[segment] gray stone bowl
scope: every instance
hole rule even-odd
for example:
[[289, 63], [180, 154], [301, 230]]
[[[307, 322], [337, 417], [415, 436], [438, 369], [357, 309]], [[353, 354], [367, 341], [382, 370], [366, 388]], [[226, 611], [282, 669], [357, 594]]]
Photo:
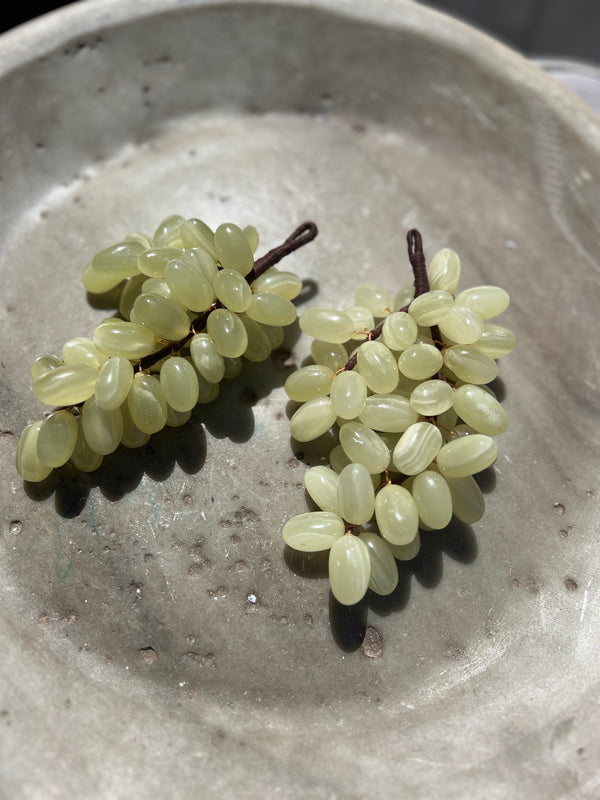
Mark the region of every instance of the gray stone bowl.
[[[228, 798], [596, 798], [600, 792], [599, 363], [594, 339], [600, 301], [600, 122], [583, 104], [522, 57], [460, 23], [404, 0], [149, 1], [93, 0], [71, 6], [7, 34], [0, 40], [2, 347], [0, 701], [3, 794], [11, 798], [223, 797]], [[118, 452], [88, 478], [67, 472], [39, 486], [24, 486], [13, 469], [16, 439], [24, 425], [44, 412], [30, 389], [29, 364], [39, 354], [59, 351], [67, 338], [88, 334], [113, 307], [85, 296], [78, 275], [93, 253], [134, 229], [149, 231], [172, 212], [258, 226], [263, 253], [308, 218], [321, 228], [317, 240], [286, 260], [308, 283], [301, 304], [349, 305], [356, 285], [371, 280], [392, 289], [410, 282], [404, 234], [417, 225], [429, 256], [446, 244], [461, 254], [465, 286], [490, 282], [506, 287], [513, 302], [501, 321], [516, 331], [520, 346], [501, 366], [498, 388], [512, 422], [485, 482], [487, 513], [479, 524], [427, 535], [421, 557], [403, 566], [395, 595], [344, 613], [330, 602], [321, 561], [292, 559], [279, 535], [284, 520], [308, 509], [302, 483], [305, 464], [319, 455], [290, 443], [283, 381], [309, 350], [297, 329], [287, 336], [291, 354], [247, 370], [183, 429], [159, 435], [141, 452]]]

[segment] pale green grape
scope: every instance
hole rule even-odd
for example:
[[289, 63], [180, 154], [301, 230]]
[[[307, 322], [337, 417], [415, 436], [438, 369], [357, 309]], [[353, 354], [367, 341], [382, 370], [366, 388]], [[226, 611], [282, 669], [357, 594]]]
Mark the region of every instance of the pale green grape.
[[344, 367], [348, 360], [348, 354], [342, 343], [332, 343], [318, 340], [314, 340], [311, 345], [311, 355], [316, 364], [326, 366], [335, 373]]
[[431, 290], [439, 290], [447, 292], [451, 294], [455, 292], [459, 282], [461, 270], [461, 264], [458, 255], [452, 250], [448, 248], [443, 248], [434, 255], [427, 269], [428, 278]]
[[93, 450], [86, 441], [84, 436], [81, 416], [76, 418], [77, 426], [77, 440], [71, 458], [71, 462], [77, 470], [88, 473], [97, 470], [101, 465], [103, 461], [103, 456]]
[[516, 342], [515, 334], [507, 328], [489, 323], [484, 325], [484, 328], [480, 338], [472, 346], [478, 350], [486, 354], [493, 359], [504, 357], [514, 349]]
[[342, 519], [334, 513], [321, 511], [305, 513], [292, 518], [283, 527], [282, 536], [287, 545], [297, 550], [305, 552], [317, 552], [329, 549], [344, 533], [344, 524]]
[[436, 459], [439, 471], [448, 478], [460, 478], [477, 473], [490, 466], [497, 458], [497, 442], [489, 436], [482, 434], [472, 434], [467, 436], [463, 436], [448, 443], [441, 448]]
[[259, 240], [259, 235], [257, 229], [250, 225], [248, 225], [243, 228], [243, 232], [247, 239], [251, 249], [254, 254], [258, 248]]
[[119, 307], [119, 312], [124, 319], [129, 320], [131, 309], [137, 297], [144, 291], [143, 287], [148, 279], [143, 275], [136, 275], [126, 281], [120, 296]]
[[134, 373], [130, 361], [122, 357], [110, 357], [101, 368], [96, 382], [95, 391], [96, 400], [100, 408], [107, 410], [113, 410], [120, 407], [126, 399], [132, 384]]
[[232, 223], [224, 223], [217, 228], [214, 235], [214, 244], [218, 259], [224, 269], [233, 269], [245, 276], [250, 272], [254, 263], [253, 252], [246, 236], [240, 228]]
[[77, 441], [78, 432], [76, 418], [67, 410], [58, 410], [46, 417], [40, 427], [37, 439], [37, 455], [41, 463], [49, 467], [60, 467], [70, 459]]
[[485, 502], [481, 491], [475, 479], [471, 476], [465, 476], [461, 478], [447, 478], [447, 482], [450, 489], [452, 498], [453, 512], [458, 519], [468, 524], [473, 524], [479, 521], [483, 516], [485, 508]]
[[368, 341], [360, 345], [357, 351], [357, 369], [364, 378], [368, 387], [375, 393], [386, 394], [392, 392], [398, 384], [399, 373], [395, 357], [388, 347], [384, 343], [377, 341]]
[[265, 325], [261, 323], [257, 323], [270, 341], [272, 351], [280, 348], [284, 341], [285, 336], [284, 329], [280, 326]]
[[336, 445], [331, 451], [329, 455], [329, 461], [332, 468], [336, 473], [340, 474], [344, 467], [349, 464], [353, 463], [340, 445]]
[[334, 376], [332, 370], [328, 367], [318, 364], [303, 367], [291, 373], [284, 384], [284, 389], [289, 398], [298, 402], [305, 402], [319, 396], [325, 396], [329, 394]]
[[209, 314], [206, 329], [217, 351], [224, 357], [233, 358], [241, 356], [247, 348], [248, 338], [245, 327], [237, 315], [226, 309], [216, 309]]
[[286, 326], [291, 324], [295, 321], [297, 314], [296, 308], [291, 301], [279, 295], [266, 293], [252, 295], [251, 302], [247, 310], [248, 316], [258, 322], [266, 325], [281, 326]]
[[[224, 378], [229, 379], [233, 379], [239, 376], [242, 370], [242, 361], [240, 357], [223, 357], [224, 367]], [[214, 383], [218, 383], [216, 380]], [[206, 378], [207, 382], [208, 378]]]
[[131, 241], [136, 242], [142, 245], [146, 249], [151, 249], [154, 245], [153, 240], [148, 236], [141, 232], [135, 231], [126, 235], [124, 238], [125, 241]]
[[365, 466], [359, 463], [352, 463], [344, 467], [338, 477], [337, 490], [337, 511], [345, 520], [354, 525], [362, 525], [368, 522], [373, 515], [375, 504], [375, 495], [370, 473]]
[[69, 366], [78, 365], [85, 365], [96, 371], [98, 371], [107, 359], [107, 356], [99, 351], [91, 339], [84, 337], [77, 337], [67, 341], [63, 346], [62, 353], [64, 364]]
[[326, 432], [334, 424], [336, 416], [331, 405], [330, 397], [317, 397], [306, 402], [295, 412], [290, 421], [290, 433], [293, 438], [300, 442], [312, 441]]
[[446, 381], [440, 380], [429, 380], [422, 383], [411, 392], [410, 399], [410, 403], [415, 410], [420, 414], [424, 416], [436, 416], [443, 413], [452, 407], [454, 400], [454, 393], [451, 387]]
[[406, 545], [413, 541], [417, 534], [419, 519], [416, 504], [411, 494], [405, 487], [392, 484], [387, 484], [377, 494], [375, 502], [375, 514], [379, 530], [384, 539], [395, 545]]
[[95, 397], [91, 397], [84, 403], [81, 414], [83, 431], [86, 442], [92, 450], [102, 455], [106, 455], [113, 452], [119, 445], [123, 431], [123, 420], [120, 408], [108, 410], [99, 407]]
[[394, 299], [390, 292], [373, 284], [365, 284], [360, 286], [355, 290], [354, 297], [354, 304], [365, 307], [377, 318], [385, 317], [393, 311]]
[[407, 308], [414, 297], [414, 285], [403, 287], [395, 294], [393, 302], [393, 310], [395, 311]]
[[176, 341], [182, 338], [188, 333], [190, 326], [189, 318], [183, 309], [171, 300], [160, 295], [150, 294], [144, 294], [137, 297], [131, 310], [131, 321], [146, 327], [158, 338], [170, 341]]
[[393, 462], [397, 470], [407, 476], [415, 475], [421, 472], [435, 459], [442, 444], [442, 434], [436, 426], [428, 422], [417, 422], [409, 427], [401, 436], [393, 452]]
[[210, 383], [218, 383], [223, 379], [225, 372], [225, 363], [223, 357], [217, 350], [208, 334], [202, 333], [194, 335], [190, 341], [190, 352], [194, 365], [202, 377]]
[[179, 234], [185, 248], [194, 249], [200, 249], [210, 255], [213, 260], [217, 261], [217, 255], [214, 243], [214, 234], [210, 227], [200, 219], [195, 218], [191, 218], [182, 223]]
[[183, 411], [178, 411], [174, 409], [169, 405], [167, 407], [167, 414], [166, 427], [180, 427], [186, 424], [191, 417], [192, 412], [191, 410]]
[[121, 439], [121, 444], [128, 448], [132, 449], [141, 447], [149, 441], [150, 437], [150, 433], [145, 433], [137, 428], [131, 417], [127, 401], [121, 405], [120, 409], [122, 414], [123, 428]]
[[180, 259], [200, 270], [210, 285], [212, 285], [219, 271], [217, 263], [214, 257], [204, 250], [196, 247], [183, 251], [180, 255]]
[[359, 602], [366, 593], [370, 578], [370, 558], [367, 546], [359, 537], [351, 535], [345, 535], [336, 540], [331, 548], [329, 558], [329, 576], [332, 594], [339, 602], [345, 605], [353, 605]]
[[175, 247], [179, 248], [183, 246], [183, 242], [181, 236], [182, 227], [186, 220], [180, 215], [175, 214], [167, 217], [159, 224], [153, 236], [154, 243], [159, 247]]
[[367, 547], [370, 559], [370, 576], [368, 588], [377, 594], [382, 596], [389, 595], [397, 586], [399, 577], [397, 565], [389, 546], [380, 536], [369, 532], [361, 532], [360, 537]]
[[191, 411], [198, 402], [199, 392], [199, 381], [193, 366], [184, 358], [180, 356], [173, 356], [165, 360], [160, 369], [160, 383], [165, 399], [170, 407], [178, 412], [184, 412]]
[[213, 287], [217, 298], [225, 307], [234, 312], [241, 313], [248, 309], [252, 301], [252, 294], [250, 287], [245, 279], [238, 271], [224, 269], [219, 271], [214, 280]]
[[302, 280], [295, 274], [288, 271], [281, 271], [274, 267], [270, 267], [261, 275], [254, 279], [251, 285], [252, 291], [258, 293], [267, 293], [276, 294], [288, 300], [292, 300], [299, 295], [302, 289]]
[[58, 367], [62, 367], [65, 363], [60, 359], [51, 355], [44, 355], [35, 359], [31, 366], [31, 376], [34, 382], [35, 381], [46, 373]]
[[417, 324], [407, 312], [396, 311], [385, 319], [382, 331], [382, 339], [385, 345], [392, 350], [401, 351], [411, 346], [415, 341], [417, 336], [418, 330]]
[[467, 307], [476, 313], [480, 317], [485, 320], [500, 314], [508, 308], [510, 298], [508, 294], [504, 289], [494, 286], [479, 286], [472, 287], [460, 293], [455, 299], [456, 306], [463, 306]]
[[467, 306], [459, 306], [455, 305], [439, 324], [439, 329], [442, 335], [453, 342], [459, 344], [471, 344], [477, 341], [482, 335], [484, 324], [482, 319], [477, 313]]
[[269, 338], [259, 323], [245, 315], [241, 315], [240, 319], [246, 330], [248, 342], [244, 355], [245, 358], [253, 362], [261, 362], [267, 359], [271, 352], [271, 346]]
[[414, 477], [411, 491], [414, 498], [421, 523], [433, 530], [439, 530], [447, 526], [451, 520], [453, 507], [450, 489], [447, 482], [441, 474], [431, 470], [425, 470]]
[[153, 434], [165, 427], [167, 415], [167, 404], [159, 381], [156, 377], [139, 372], [135, 376], [127, 400], [129, 412], [134, 425], [144, 433]]
[[471, 384], [483, 384], [488, 383], [496, 378], [498, 371], [497, 364], [491, 357], [472, 346], [466, 345], [453, 345], [445, 350], [443, 358], [444, 364], [461, 380]]
[[37, 443], [42, 421], [37, 421], [26, 426], [21, 434], [17, 445], [16, 454], [16, 469], [18, 473], [25, 481], [36, 482], [44, 480], [52, 471], [52, 467], [46, 465], [41, 462], [37, 454]]
[[199, 391], [198, 402], [202, 404], [207, 404], [213, 402], [218, 397], [220, 390], [220, 383], [211, 383], [206, 380], [200, 375], [198, 375], [198, 381]]
[[454, 400], [454, 407], [458, 415], [471, 427], [478, 432], [492, 436], [498, 435], [504, 432], [508, 426], [508, 415], [495, 398], [478, 386], [466, 384], [456, 389]]
[[173, 294], [175, 301], [196, 312], [202, 312], [211, 307], [215, 297], [215, 291], [200, 266], [182, 258], [177, 258], [169, 261], [165, 266], [164, 277]]
[[[164, 278], [147, 278], [142, 285], [142, 294], [158, 294], [176, 303], [184, 309], [187, 310], [187, 305], [178, 299], [167, 282]], [[129, 316], [131, 312], [131, 307], [129, 310]], [[134, 303], [136, 298], [132, 299]]]
[[340, 444], [348, 456], [353, 462], [364, 465], [370, 473], [375, 474], [383, 472], [389, 466], [390, 454], [385, 442], [371, 429], [362, 423], [354, 421], [348, 421], [340, 428], [339, 435]]
[[84, 267], [81, 276], [81, 281], [85, 289], [92, 294], [100, 294], [109, 291], [118, 285], [124, 279], [116, 277], [109, 273], [99, 272], [93, 269], [91, 262]]
[[140, 243], [131, 241], [124, 241], [98, 252], [93, 258], [91, 264], [92, 270], [100, 276], [113, 279], [119, 282], [124, 279], [138, 274], [137, 258], [143, 250], [143, 246]]
[[441, 369], [444, 362], [441, 352], [433, 345], [425, 343], [419, 343], [411, 346], [401, 353], [398, 360], [398, 366], [401, 373], [406, 377], [412, 380], [424, 380], [433, 376]]
[[92, 396], [94, 392], [97, 375], [96, 371], [85, 365], [79, 365], [69, 366], [65, 365], [51, 370], [41, 375], [33, 384], [33, 390], [38, 399], [48, 405], [55, 406], [68, 406], [82, 402]]
[[394, 394], [377, 394], [367, 397], [364, 408], [359, 416], [360, 421], [369, 427], [377, 431], [393, 433], [399, 433], [404, 431], [411, 425], [417, 422], [418, 416], [416, 411], [411, 405], [408, 399], [402, 396]]
[[418, 531], [415, 537], [410, 543], [403, 545], [395, 545], [388, 542], [388, 546], [394, 557], [396, 560], [406, 561], [414, 559], [418, 555], [421, 545], [421, 540]]
[[358, 416], [364, 408], [367, 396], [367, 385], [365, 379], [360, 373], [352, 371], [344, 371], [334, 376], [330, 386], [330, 394], [332, 407], [336, 415], [346, 420], [352, 419]]
[[161, 278], [164, 276], [166, 264], [171, 260], [180, 258], [182, 253], [180, 249], [172, 247], [159, 247], [146, 250], [138, 255], [137, 264], [140, 273], [147, 277], [154, 278]]
[[367, 337], [368, 333], [375, 327], [373, 315], [369, 309], [364, 306], [355, 305], [345, 309], [345, 313], [349, 315], [353, 322], [354, 330], [351, 338], [354, 340], [364, 341]]
[[414, 299], [409, 306], [408, 312], [418, 325], [427, 326], [436, 325], [440, 323], [453, 307], [453, 298], [451, 294], [446, 291], [434, 290], [425, 293]]
[[354, 325], [350, 316], [344, 312], [330, 308], [314, 307], [303, 312], [299, 319], [299, 324], [302, 331], [315, 339], [333, 344], [341, 344], [350, 339], [354, 331]]
[[113, 318], [101, 323], [96, 329], [93, 336], [93, 341], [100, 351], [110, 356], [119, 356], [133, 360], [139, 359], [153, 352], [155, 344], [154, 334], [147, 328], [141, 325], [119, 319]]
[[307, 491], [311, 498], [322, 511], [337, 513], [337, 497], [338, 475], [333, 469], [325, 466], [316, 466], [308, 469], [304, 476], [304, 483]]

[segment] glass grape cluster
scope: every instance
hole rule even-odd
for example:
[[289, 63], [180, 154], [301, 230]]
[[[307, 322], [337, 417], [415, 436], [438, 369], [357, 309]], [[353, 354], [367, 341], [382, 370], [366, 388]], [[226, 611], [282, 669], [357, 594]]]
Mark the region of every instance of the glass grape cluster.
[[17, 471], [26, 481], [39, 481], [70, 460], [79, 471], [93, 472], [117, 446], [139, 447], [163, 427], [184, 425], [197, 403], [209, 403], [218, 396], [220, 380], [237, 376], [242, 369], [242, 356], [255, 363], [264, 360], [283, 340], [283, 328], [296, 320], [296, 309], [291, 300], [301, 292], [302, 283], [298, 275], [269, 266], [304, 242], [296, 235], [311, 224], [307, 223], [286, 240], [287, 251], [269, 260], [272, 251], [255, 264], [254, 255], [259, 237], [253, 226], [242, 229], [228, 222], [213, 231], [201, 220], [173, 215], [161, 222], [152, 238], [140, 233], [131, 234], [122, 241], [97, 253], [83, 271], [82, 282], [90, 293], [102, 293], [121, 285], [119, 315], [100, 322], [91, 339], [80, 337], [67, 341], [62, 350], [62, 358], [43, 354], [32, 363], [33, 392], [41, 402], [56, 407], [48, 416], [27, 426], [20, 436], [16, 456]]
[[478, 286], [453, 296], [460, 279], [460, 259], [450, 248], [439, 251], [426, 269], [420, 234], [414, 230], [407, 235], [416, 288], [404, 288], [395, 296], [373, 285], [363, 285], [355, 291], [355, 305], [343, 311], [327, 308], [311, 308], [300, 316], [300, 328], [312, 338], [312, 363], [289, 376], [284, 388], [291, 399], [302, 403], [291, 419], [291, 436], [299, 442], [312, 441], [332, 429], [338, 442], [329, 453], [329, 466], [314, 466], [305, 472], [306, 491], [321, 510], [298, 515], [284, 524], [283, 539], [290, 547], [310, 553], [329, 549], [329, 576], [332, 593], [341, 604], [352, 605], [361, 600], [368, 588], [381, 596], [393, 592], [399, 579], [396, 561], [414, 559], [420, 548], [419, 529], [438, 530], [447, 526], [453, 515], [469, 524], [479, 521], [484, 513], [484, 498], [473, 475], [490, 466], [497, 457], [496, 436], [507, 430], [508, 416], [487, 384], [497, 376], [497, 360], [512, 350], [516, 339], [510, 330], [487, 321], [506, 310], [510, 300], [506, 291], [494, 286]]

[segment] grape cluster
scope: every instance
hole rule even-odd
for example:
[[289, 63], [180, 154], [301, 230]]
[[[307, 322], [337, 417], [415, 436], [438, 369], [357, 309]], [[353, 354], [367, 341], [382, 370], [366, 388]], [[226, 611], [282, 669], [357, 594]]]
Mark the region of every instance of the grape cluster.
[[[152, 238], [137, 232], [96, 254], [83, 271], [82, 282], [90, 293], [103, 293], [120, 285], [119, 315], [100, 322], [91, 339], [80, 337], [67, 341], [62, 350], [62, 358], [43, 354], [32, 363], [33, 390], [39, 400], [56, 408], [46, 417], [27, 426], [20, 436], [16, 456], [17, 470], [24, 480], [39, 481], [70, 460], [79, 471], [94, 471], [117, 446], [139, 447], [163, 427], [184, 425], [197, 403], [209, 403], [217, 397], [221, 379], [237, 377], [242, 368], [242, 357], [255, 362], [263, 361], [283, 341], [283, 328], [297, 319], [293, 300], [303, 288], [299, 276], [267, 264], [269, 254], [255, 264], [254, 253], [259, 243], [256, 229], [225, 223], [213, 231], [199, 219], [173, 215], [161, 222]], [[275, 261], [301, 244], [293, 237], [312, 223], [307, 223], [280, 247], [289, 246]]]
[[308, 553], [330, 549], [329, 574], [332, 593], [341, 604], [351, 605], [361, 600], [368, 588], [381, 596], [393, 592], [399, 579], [396, 561], [414, 559], [420, 548], [419, 529], [438, 530], [447, 526], [453, 515], [469, 524], [481, 520], [485, 502], [473, 475], [490, 466], [498, 456], [495, 436], [507, 430], [508, 416], [487, 384], [497, 376], [497, 360], [512, 350], [516, 339], [510, 330], [487, 321], [506, 310], [510, 296], [501, 288], [483, 285], [454, 294], [460, 278], [460, 259], [450, 248], [437, 252], [427, 269], [420, 249], [420, 267], [412, 257], [416, 286], [403, 289], [395, 296], [371, 284], [356, 290], [353, 306], [343, 311], [319, 307], [304, 311], [299, 320], [301, 329], [312, 337], [312, 363], [290, 375], [284, 387], [289, 398], [302, 404], [291, 418], [291, 436], [299, 442], [312, 441], [332, 429], [338, 442], [329, 453], [329, 466], [313, 466], [304, 474], [307, 492], [321, 510], [298, 515], [284, 524], [283, 539], [291, 547]]

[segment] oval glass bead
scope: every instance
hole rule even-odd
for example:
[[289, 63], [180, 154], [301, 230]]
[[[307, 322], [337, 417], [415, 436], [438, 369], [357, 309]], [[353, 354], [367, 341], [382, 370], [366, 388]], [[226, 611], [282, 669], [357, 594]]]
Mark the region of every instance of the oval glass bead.
[[123, 241], [98, 252], [93, 258], [91, 264], [92, 270], [101, 276], [109, 279], [113, 279], [119, 282], [125, 278], [138, 274], [137, 258], [144, 249], [140, 243], [132, 241]]
[[337, 512], [348, 522], [354, 525], [362, 525], [368, 522], [373, 516], [375, 505], [375, 495], [370, 473], [365, 466], [359, 463], [352, 463], [344, 467], [339, 475], [337, 486]]
[[336, 417], [331, 405], [330, 397], [317, 397], [306, 402], [295, 412], [290, 421], [290, 435], [299, 442], [311, 441], [326, 433], [335, 421]]
[[35, 381], [43, 375], [51, 370], [64, 365], [63, 361], [57, 357], [50, 355], [44, 355], [35, 359], [30, 368], [32, 380]]
[[313, 364], [300, 368], [289, 375], [284, 385], [284, 389], [289, 398], [298, 402], [305, 402], [319, 396], [325, 396], [329, 394], [334, 376], [332, 370], [328, 367], [318, 364]]
[[217, 260], [217, 255], [214, 243], [214, 234], [211, 228], [201, 220], [197, 218], [189, 218], [180, 227], [179, 234], [185, 248], [194, 249], [199, 249], [210, 255], [213, 260]]
[[71, 458], [71, 463], [80, 471], [88, 473], [95, 471], [100, 467], [103, 461], [103, 456], [92, 449], [86, 441], [84, 436], [81, 415], [76, 419], [77, 425], [77, 440]]
[[218, 259], [224, 269], [231, 269], [235, 270], [244, 276], [248, 274], [254, 265], [253, 253], [247, 238], [242, 230], [236, 225], [232, 223], [224, 223], [217, 228], [214, 235], [214, 244]]
[[465, 306], [454, 306], [444, 319], [439, 324], [439, 329], [442, 335], [453, 342], [459, 344], [471, 344], [479, 339], [483, 331], [484, 324], [482, 318], [475, 312], [471, 309]]
[[308, 469], [304, 476], [304, 484], [309, 495], [319, 508], [323, 511], [329, 512], [337, 514], [337, 497], [338, 475], [333, 469], [325, 466], [316, 466]]
[[176, 412], [187, 412], [194, 408], [198, 401], [199, 393], [199, 381], [193, 366], [184, 358], [180, 356], [173, 356], [165, 360], [160, 369], [160, 384], [166, 401]]
[[436, 460], [439, 471], [447, 478], [459, 478], [475, 474], [492, 465], [497, 456], [497, 442], [489, 436], [482, 434], [471, 434], [453, 440], [442, 447], [439, 452]]
[[26, 426], [23, 430], [19, 438], [16, 451], [16, 470], [23, 480], [31, 482], [39, 482], [45, 479], [52, 471], [52, 467], [46, 465], [41, 462], [37, 454], [37, 443], [42, 421], [37, 421]]
[[245, 315], [241, 315], [240, 319], [246, 330], [248, 341], [244, 356], [248, 360], [254, 362], [261, 362], [266, 360], [269, 356], [272, 350], [269, 338], [259, 323]]
[[206, 329], [217, 351], [223, 356], [233, 358], [243, 355], [248, 345], [248, 337], [245, 327], [236, 314], [226, 309], [216, 309], [209, 314]]
[[329, 549], [343, 535], [345, 530], [343, 520], [336, 514], [322, 511], [305, 513], [292, 518], [283, 526], [282, 535], [285, 542], [294, 549], [305, 552], [317, 552]]
[[47, 405], [56, 406], [67, 406], [76, 404], [85, 401], [94, 394], [97, 373], [89, 367], [84, 365], [69, 366], [65, 365], [46, 372], [33, 383], [33, 389], [37, 398]]
[[136, 300], [131, 311], [131, 321], [144, 326], [153, 332], [155, 337], [169, 341], [176, 341], [182, 338], [188, 333], [190, 326], [189, 317], [181, 307], [171, 300], [156, 294], [142, 294]]
[[364, 408], [367, 396], [367, 385], [363, 376], [359, 373], [354, 371], [348, 370], [337, 374], [332, 380], [330, 387], [330, 395], [333, 410], [337, 416], [347, 420], [355, 418], [361, 413]]
[[509, 294], [503, 289], [499, 287], [486, 285], [482, 286], [472, 287], [458, 294], [455, 299], [455, 304], [457, 307], [464, 306], [469, 308], [481, 318], [485, 320], [500, 314], [508, 308], [510, 300]]
[[340, 344], [349, 340], [354, 332], [354, 325], [350, 316], [344, 312], [336, 309], [319, 307], [304, 310], [299, 319], [299, 324], [302, 331], [315, 339], [334, 344]]
[[334, 372], [336, 372], [344, 367], [348, 360], [348, 354], [342, 343], [331, 343], [318, 340], [314, 340], [311, 344], [311, 355], [316, 364], [326, 366]]
[[399, 577], [397, 564], [387, 543], [378, 535], [368, 532], [362, 532], [359, 538], [367, 545], [370, 561], [370, 577], [368, 587], [372, 591], [381, 596], [389, 595], [397, 586]]
[[130, 449], [139, 448], [148, 442], [150, 438], [150, 434], [140, 431], [132, 420], [129, 410], [128, 403], [124, 402], [120, 408], [121, 409], [123, 424], [123, 430], [121, 438], [121, 444]]
[[129, 412], [134, 425], [143, 433], [152, 434], [157, 432], [165, 426], [167, 415], [167, 404], [158, 379], [152, 376], [141, 373], [136, 373], [127, 400]]
[[119, 356], [109, 358], [101, 368], [96, 382], [95, 391], [96, 400], [100, 408], [107, 410], [113, 410], [120, 407], [126, 399], [132, 384], [134, 373], [133, 368], [129, 360]]
[[453, 345], [445, 350], [443, 359], [445, 364], [459, 380], [472, 384], [485, 384], [497, 378], [498, 368], [496, 362], [486, 354], [469, 345]]
[[359, 602], [367, 591], [370, 578], [370, 558], [366, 544], [358, 537], [350, 534], [337, 539], [331, 548], [329, 556], [329, 577], [331, 590], [335, 598], [343, 605], [353, 605]]
[[410, 397], [410, 404], [418, 413], [424, 416], [436, 416], [442, 414], [453, 406], [454, 400], [454, 393], [452, 388], [446, 381], [440, 380], [429, 380], [423, 382], [412, 391]]
[[196, 312], [206, 311], [213, 304], [215, 293], [213, 287], [199, 266], [181, 258], [169, 260], [165, 267], [165, 279], [173, 294], [174, 298], [178, 303]]
[[497, 400], [485, 390], [476, 385], [466, 384], [456, 389], [454, 400], [454, 407], [458, 415], [472, 428], [480, 433], [495, 436], [504, 432], [508, 426], [508, 415]]
[[202, 333], [193, 336], [190, 342], [190, 354], [195, 367], [203, 378], [210, 383], [218, 383], [223, 379], [225, 372], [225, 363], [222, 355], [218, 352], [208, 334]]
[[119, 312], [124, 319], [129, 320], [131, 309], [136, 299], [143, 291], [143, 287], [148, 279], [143, 275], [136, 275], [126, 281], [120, 296], [119, 305]]
[[291, 324], [295, 321], [297, 314], [297, 310], [293, 303], [285, 298], [275, 294], [261, 293], [253, 296], [247, 310], [248, 316], [258, 322], [265, 325], [282, 326], [286, 326]]
[[484, 328], [480, 338], [473, 345], [474, 348], [486, 354], [493, 359], [504, 357], [513, 350], [516, 344], [516, 338], [514, 333], [510, 330], [504, 327], [489, 323], [484, 325]]
[[109, 410], [100, 408], [94, 396], [84, 403], [81, 416], [84, 437], [90, 449], [104, 456], [115, 451], [120, 443], [123, 431], [123, 420], [120, 408]]
[[238, 271], [224, 269], [219, 271], [214, 280], [213, 286], [217, 299], [227, 308], [236, 313], [241, 313], [247, 310], [251, 303], [252, 299], [252, 293], [249, 285], [245, 279]]
[[431, 290], [439, 290], [454, 294], [459, 282], [461, 271], [461, 265], [460, 260], [456, 252], [448, 248], [443, 248], [433, 256], [427, 269], [427, 273], [430, 287]]
[[96, 329], [93, 336], [93, 341], [100, 351], [108, 355], [119, 356], [133, 360], [139, 359], [153, 352], [155, 345], [155, 339], [152, 331], [141, 325], [114, 318], [102, 322]]
[[354, 297], [354, 301], [356, 305], [365, 307], [377, 318], [385, 317], [393, 311], [394, 303], [394, 299], [390, 292], [380, 287], [373, 284], [365, 284], [360, 286], [355, 290]]
[[42, 422], [37, 439], [37, 455], [41, 463], [52, 468], [60, 467], [70, 459], [76, 443], [78, 431], [76, 418], [69, 411], [59, 410], [52, 413]]
[[140, 273], [148, 277], [155, 278], [163, 278], [166, 265], [170, 260], [177, 259], [181, 256], [181, 250], [173, 247], [160, 247], [143, 251], [137, 258], [137, 265]]
[[394, 557], [396, 560], [406, 561], [414, 559], [419, 553], [421, 545], [421, 540], [418, 531], [415, 537], [410, 543], [403, 545], [395, 545], [388, 542], [388, 546]]
[[382, 339], [385, 345], [392, 350], [401, 351], [409, 347], [415, 342], [418, 331], [418, 326], [412, 317], [406, 312], [396, 311], [385, 319], [382, 331]]
[[390, 461], [390, 453], [384, 441], [371, 429], [362, 423], [354, 421], [348, 421], [340, 428], [339, 435], [340, 444], [347, 455], [354, 463], [363, 464], [371, 474], [382, 473], [388, 466]]
[[452, 498], [453, 512], [458, 519], [468, 524], [473, 524], [479, 521], [483, 516], [485, 509], [485, 503], [483, 495], [475, 479], [471, 476], [465, 476], [461, 478], [447, 478], [447, 482], [450, 489]]
[[398, 471], [409, 476], [418, 474], [427, 468], [435, 458], [442, 445], [442, 434], [436, 426], [428, 422], [417, 422], [409, 427], [401, 436], [393, 452], [393, 463]]
[[392, 484], [387, 484], [377, 494], [375, 504], [375, 513], [378, 527], [381, 534], [388, 542], [397, 545], [407, 545], [417, 536], [419, 520], [416, 504], [410, 492], [405, 487]]
[[357, 351], [357, 369], [364, 378], [369, 388], [375, 393], [384, 394], [392, 392], [398, 384], [399, 375], [397, 362], [392, 352], [384, 343], [377, 341], [368, 341], [360, 345]]
[[63, 346], [62, 353], [64, 365], [86, 365], [97, 372], [107, 359], [106, 355], [100, 352], [91, 339], [84, 337], [77, 337], [67, 341]]
[[425, 293], [414, 299], [409, 306], [408, 312], [417, 324], [423, 326], [437, 325], [451, 310], [454, 302], [451, 294], [445, 291], [437, 290], [433, 290]]
[[400, 355], [398, 361], [398, 366], [401, 373], [406, 377], [412, 380], [424, 380], [433, 376], [442, 368], [444, 361], [443, 357], [440, 351], [433, 345], [425, 343], [417, 343], [404, 350]]
[[431, 530], [438, 530], [446, 527], [451, 520], [453, 508], [451, 492], [447, 482], [442, 475], [431, 470], [427, 470], [416, 475], [413, 481], [411, 491], [414, 498], [421, 523]]
[[353, 323], [354, 331], [350, 339], [355, 340], [364, 341], [367, 337], [368, 333], [375, 327], [373, 315], [369, 309], [364, 306], [355, 305], [345, 309], [345, 313], [349, 315]]
[[123, 279], [117, 275], [116, 277], [109, 273], [107, 274], [94, 270], [90, 261], [84, 268], [81, 275], [81, 281], [85, 289], [92, 294], [101, 294], [109, 291], [118, 285]]
[[180, 215], [174, 214], [163, 219], [154, 232], [153, 239], [156, 245], [160, 247], [183, 247], [183, 242], [181, 236], [181, 230], [186, 220]]
[[254, 279], [251, 285], [251, 290], [256, 293], [269, 293], [278, 295], [288, 300], [292, 300], [298, 296], [302, 289], [302, 281], [295, 273], [287, 271], [281, 271], [274, 267], [270, 267], [261, 275]]
[[417, 422], [418, 416], [416, 411], [411, 405], [408, 399], [400, 395], [392, 394], [378, 394], [367, 397], [363, 411], [359, 415], [360, 421], [374, 430], [389, 433], [398, 433], [403, 432], [411, 425]]

